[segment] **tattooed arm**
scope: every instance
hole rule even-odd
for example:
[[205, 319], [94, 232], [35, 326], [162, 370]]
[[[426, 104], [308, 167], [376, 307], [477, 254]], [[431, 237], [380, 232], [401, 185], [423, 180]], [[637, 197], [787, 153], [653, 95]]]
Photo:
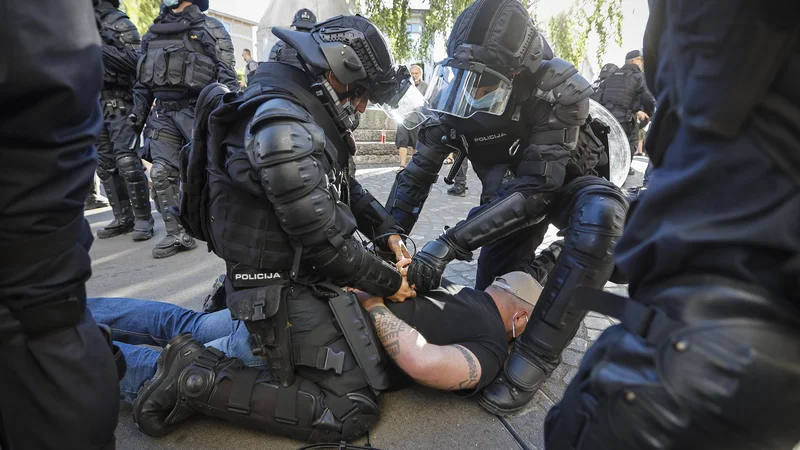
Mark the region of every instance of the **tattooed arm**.
[[457, 390], [473, 388], [478, 384], [481, 376], [481, 366], [475, 355], [468, 349], [460, 345], [441, 346], [428, 343], [420, 333], [397, 317], [385, 306], [382, 298], [356, 291], [362, 304], [368, 312], [373, 321], [379, 339], [386, 350], [399, 367], [418, 383], [441, 390]]

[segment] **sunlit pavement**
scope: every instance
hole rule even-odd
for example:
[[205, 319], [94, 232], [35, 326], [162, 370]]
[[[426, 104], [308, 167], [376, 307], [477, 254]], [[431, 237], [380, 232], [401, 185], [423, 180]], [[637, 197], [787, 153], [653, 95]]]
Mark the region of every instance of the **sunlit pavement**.
[[[152, 247], [166, 234], [156, 211], [156, 236], [150, 241], [133, 243], [128, 235], [106, 240], [96, 239], [92, 247], [93, 275], [87, 286], [90, 296], [131, 297], [164, 301], [192, 309], [199, 309], [215, 278], [224, 271], [224, 263], [214, 255], [206, 252], [205, 244], [199, 241], [197, 249], [164, 260], [154, 260], [151, 255]], [[384, 449], [478, 448], [483, 449], [520, 448], [519, 444], [499, 419], [481, 409], [475, 400], [421, 387], [381, 396], [382, 421], [371, 431], [369, 438], [357, 442]], [[120, 412], [117, 440], [117, 449], [213, 449], [217, 448], [256, 449], [297, 449], [305, 444], [298, 442], [232, 426], [222, 421], [204, 418], [192, 419], [181, 425], [167, 438], [153, 439], [139, 432], [132, 420], [130, 405], [124, 405]], [[548, 410], [562, 395], [567, 384], [577, 372], [577, 367], [585, 351], [611, 322], [606, 316], [590, 313], [563, 356], [563, 362], [524, 411], [508, 418], [507, 425], [515, 430], [529, 448], [543, 449], [543, 421]], [[475, 174], [469, 170], [467, 197], [446, 196], [447, 185], [440, 181], [434, 186], [422, 215], [411, 236], [418, 246], [438, 236], [445, 225], [455, 225], [477, 204], [481, 186]], [[357, 173], [357, 178], [378, 200], [386, 200], [395, 175], [395, 166], [362, 166]], [[473, 285], [477, 252], [472, 263], [453, 262], [444, 274], [456, 283]], [[86, 212], [94, 233], [112, 219], [110, 207]], [[629, 178], [627, 185], [640, 185], [647, 162], [646, 158], [637, 157], [633, 164], [637, 173]], [[552, 227], [541, 248], [546, 247], [557, 238]], [[625, 287], [609, 284], [608, 289], [618, 293], [625, 293]], [[450, 167], [445, 165], [439, 179], [443, 179]]]

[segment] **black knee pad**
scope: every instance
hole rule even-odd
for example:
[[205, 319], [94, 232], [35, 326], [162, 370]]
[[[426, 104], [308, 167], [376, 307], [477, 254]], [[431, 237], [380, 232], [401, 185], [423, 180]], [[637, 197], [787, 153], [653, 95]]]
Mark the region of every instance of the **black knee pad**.
[[157, 191], [166, 189], [170, 187], [170, 185], [177, 183], [178, 171], [157, 161], [151, 166], [151, 178], [153, 182], [153, 186]]
[[98, 159], [98, 165], [96, 171], [98, 177], [101, 181], [105, 181], [110, 179], [117, 173], [117, 169], [114, 165], [110, 165]]
[[138, 156], [134, 154], [124, 154], [116, 159], [117, 168], [124, 179], [129, 182], [135, 182], [144, 181], [146, 178], [143, 166]]
[[[615, 186], [603, 183], [582, 186], [569, 196], [568, 207], [562, 211], [562, 224], [567, 221], [571, 238], [567, 240], [571, 250], [577, 251], [588, 257], [598, 259], [605, 259], [610, 258], [616, 242], [622, 234], [627, 214], [628, 204], [620, 190]], [[566, 219], [565, 215], [569, 215], [568, 221]]]

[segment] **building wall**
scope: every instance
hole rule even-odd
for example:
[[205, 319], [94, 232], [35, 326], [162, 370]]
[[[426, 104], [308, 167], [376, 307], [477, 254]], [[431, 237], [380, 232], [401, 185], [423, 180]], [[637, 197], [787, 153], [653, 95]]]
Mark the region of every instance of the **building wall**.
[[251, 50], [254, 59], [258, 60], [258, 52], [255, 44], [253, 40], [253, 25], [245, 21], [236, 19], [226, 15], [217, 14], [213, 11], [209, 11], [208, 15], [216, 18], [221, 21], [231, 36], [234, 48], [235, 60], [235, 67], [237, 70], [245, 67], [245, 62], [241, 55], [244, 49], [247, 48]]

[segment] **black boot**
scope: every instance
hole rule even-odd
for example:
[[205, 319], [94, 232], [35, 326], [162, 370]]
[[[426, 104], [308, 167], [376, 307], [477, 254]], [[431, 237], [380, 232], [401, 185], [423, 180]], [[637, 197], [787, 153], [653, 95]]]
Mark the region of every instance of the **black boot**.
[[364, 435], [378, 419], [378, 408], [373, 394], [367, 387], [339, 396], [330, 391], [324, 391], [316, 384], [300, 376], [288, 387], [276, 382], [268, 370], [245, 367], [240, 359], [225, 357], [224, 353], [214, 348], [205, 348], [187, 334], [181, 334], [170, 342], [159, 357], [155, 376], [141, 388], [133, 407], [133, 418], [140, 430], [151, 436], [160, 437], [171, 432], [173, 426], [197, 414], [220, 418], [235, 424], [301, 440], [316, 442], [337, 442], [343, 440], [352, 440]]
[[152, 252], [153, 257], [157, 259], [161, 259], [173, 256], [180, 252], [194, 249], [197, 245], [195, 239], [184, 232], [182, 228], [178, 224], [178, 229], [173, 231], [167, 230], [168, 234], [156, 245]]
[[[184, 333], [173, 338], [163, 350], [157, 361], [157, 370], [153, 378], [145, 383], [140, 389], [133, 406], [133, 418], [139, 429], [150, 436], [157, 437], [164, 436], [170, 432], [170, 426], [178, 422], [172, 416], [173, 410], [178, 410], [178, 389], [177, 382], [179, 377], [185, 368], [193, 363], [205, 350], [204, 346], [192, 338], [189, 333]], [[180, 418], [185, 420], [189, 416]]]
[[227, 308], [226, 300], [227, 294], [225, 285], [226, 275], [222, 274], [216, 279], [211, 292], [206, 298], [203, 305], [203, 312], [210, 313], [222, 310]]
[[[482, 391], [479, 402], [486, 409], [495, 414], [508, 414], [521, 410], [529, 401], [559, 363], [562, 352], [575, 335], [587, 312], [571, 304], [571, 298], [576, 288], [585, 287], [601, 289], [609, 279], [614, 267], [611, 251], [622, 232], [628, 204], [617, 187], [598, 185], [581, 181], [576, 187], [567, 186], [564, 191], [570, 200], [556, 222], [560, 228], [569, 230], [563, 246], [525, 329], [515, 344], [504, 366], [504, 373]], [[552, 255], [559, 253], [560, 244], [547, 250]]]
[[194, 238], [188, 235], [180, 225], [175, 215], [171, 212], [171, 208], [177, 206], [177, 181], [167, 183], [163, 181], [155, 185], [157, 197], [157, 201], [160, 205], [159, 212], [160, 210], [165, 226], [167, 235], [155, 247], [152, 252], [153, 257], [157, 259], [167, 258], [173, 256], [182, 251], [190, 250], [196, 248], [197, 244]]
[[107, 239], [131, 232], [134, 227], [134, 219], [123, 180], [115, 173], [107, 173], [106, 179], [102, 181], [105, 190], [114, 215], [114, 219], [102, 229], [98, 230], [97, 235], [98, 239]]
[[481, 392], [479, 403], [485, 410], [497, 415], [508, 415], [519, 411], [527, 405], [541, 386], [550, 376], [560, 362], [560, 358], [548, 361], [546, 356], [534, 356], [527, 353], [523, 335], [515, 341], [510, 355], [506, 360], [503, 373]]
[[452, 196], [465, 197], [466, 195], [466, 186], [462, 184], [456, 184], [447, 190], [447, 194]]

